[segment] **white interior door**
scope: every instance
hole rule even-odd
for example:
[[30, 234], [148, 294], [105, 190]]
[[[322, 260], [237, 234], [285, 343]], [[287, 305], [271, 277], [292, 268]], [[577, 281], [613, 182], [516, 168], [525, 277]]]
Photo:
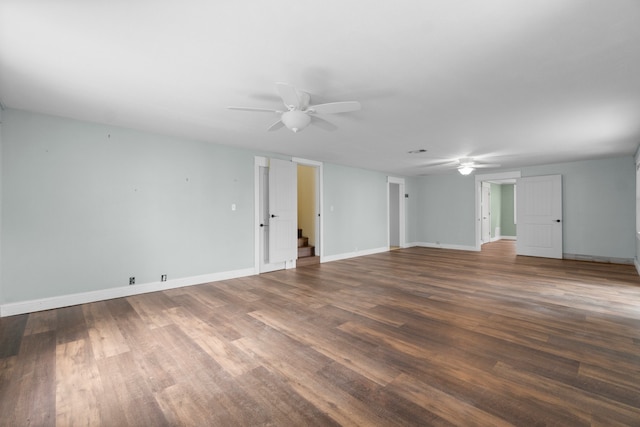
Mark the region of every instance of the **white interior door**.
[[294, 162], [270, 158], [269, 172], [269, 263], [288, 262], [293, 267], [297, 258], [297, 166]]
[[517, 216], [517, 254], [551, 258], [563, 258], [562, 225], [562, 179], [561, 175], [544, 176], [530, 177], [517, 179], [518, 196], [516, 204]]
[[487, 243], [491, 241], [491, 218], [490, 205], [491, 201], [490, 196], [490, 183], [483, 182], [482, 185], [481, 210], [482, 219], [481, 223], [482, 237], [482, 242]]
[[259, 224], [258, 234], [259, 242], [258, 266], [260, 274], [283, 269], [286, 267], [285, 262], [271, 263], [269, 260], [269, 174], [269, 169], [267, 165], [267, 159], [260, 159], [265, 161], [259, 166], [257, 172], [259, 175], [257, 180], [259, 187], [258, 202], [259, 206], [257, 215]]

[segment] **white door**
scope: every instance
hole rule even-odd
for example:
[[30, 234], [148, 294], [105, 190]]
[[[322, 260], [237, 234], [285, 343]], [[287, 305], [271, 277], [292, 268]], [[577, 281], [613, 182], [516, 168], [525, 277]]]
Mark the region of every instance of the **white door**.
[[482, 242], [486, 243], [490, 242], [491, 238], [491, 230], [490, 193], [490, 184], [483, 182], [482, 185], [481, 210], [482, 219], [481, 223], [482, 237]]
[[297, 257], [297, 163], [276, 159], [270, 159], [269, 174], [269, 263], [287, 262], [294, 268]]
[[551, 258], [563, 258], [562, 227], [562, 179], [561, 175], [544, 176], [530, 177], [517, 179], [518, 198], [516, 203], [517, 217], [517, 254]]
[[258, 169], [259, 176], [258, 179], [259, 188], [258, 201], [259, 206], [258, 215], [259, 228], [258, 232], [259, 240], [259, 262], [258, 264], [260, 273], [265, 273], [277, 270], [285, 269], [285, 262], [271, 263], [269, 260], [269, 175], [269, 169], [267, 166], [267, 159], [260, 159], [265, 161], [264, 166], [260, 165]]

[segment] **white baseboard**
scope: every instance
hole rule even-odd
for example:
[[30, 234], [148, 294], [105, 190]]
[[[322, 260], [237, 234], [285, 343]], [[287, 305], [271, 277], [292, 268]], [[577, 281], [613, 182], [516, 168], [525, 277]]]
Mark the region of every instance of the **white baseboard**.
[[621, 264], [632, 265], [636, 264], [636, 260], [633, 258], [620, 258], [603, 256], [585, 255], [577, 254], [563, 253], [563, 259], [571, 260], [584, 261], [606, 263]]
[[502, 235], [501, 234], [500, 239], [505, 240], [517, 240], [517, 236], [512, 236]]
[[416, 242], [411, 245], [415, 246], [433, 248], [437, 248], [457, 250], [472, 251], [479, 251], [480, 249], [475, 246], [456, 245], [448, 244], [437, 243], [425, 242]]
[[254, 267], [238, 270], [215, 273], [184, 278], [175, 279], [162, 282], [152, 282], [143, 284], [119, 287], [93, 291], [11, 303], [0, 305], [0, 317], [8, 316], [64, 307], [129, 296], [206, 283], [253, 275], [256, 274]]
[[370, 255], [389, 251], [389, 247], [380, 247], [382, 248], [377, 248], [365, 250], [356, 251], [347, 253], [337, 254], [338, 255], [323, 256], [321, 259], [321, 263], [329, 262], [347, 259], [362, 256]]
[[637, 258], [634, 258], [634, 264], [637, 271], [640, 276], [640, 263]]

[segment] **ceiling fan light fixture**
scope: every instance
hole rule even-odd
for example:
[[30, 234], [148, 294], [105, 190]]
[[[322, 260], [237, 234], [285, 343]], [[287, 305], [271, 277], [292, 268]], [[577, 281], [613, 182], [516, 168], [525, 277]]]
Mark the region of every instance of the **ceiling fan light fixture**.
[[473, 167], [467, 165], [463, 165], [458, 168], [458, 170], [460, 174], [465, 176], [470, 174], [471, 173], [475, 170]]
[[311, 121], [311, 117], [307, 114], [301, 111], [297, 110], [291, 110], [282, 114], [282, 121], [286, 127], [294, 132], [298, 132], [306, 127]]

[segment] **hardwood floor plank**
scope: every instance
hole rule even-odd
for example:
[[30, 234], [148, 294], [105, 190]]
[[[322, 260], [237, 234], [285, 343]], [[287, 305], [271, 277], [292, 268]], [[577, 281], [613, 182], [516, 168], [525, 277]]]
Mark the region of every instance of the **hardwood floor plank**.
[[523, 372], [499, 362], [494, 369], [501, 377], [525, 384], [528, 396], [533, 399], [544, 401], [552, 405], [562, 402], [563, 407], [571, 413], [584, 419], [586, 423], [591, 423], [593, 415], [616, 414], [616, 419], [628, 425], [635, 425], [640, 419], [640, 409], [584, 391], [551, 379], [538, 377], [533, 374]]
[[42, 333], [56, 330], [57, 316], [57, 312], [54, 310], [47, 310], [39, 312], [31, 313], [28, 318], [28, 320], [24, 332], [24, 336]]
[[57, 344], [62, 344], [74, 341], [89, 339], [88, 331], [83, 312], [82, 306], [72, 306], [70, 307], [66, 307], [55, 310], [57, 314], [56, 321], [56, 338]]
[[0, 318], [0, 360], [6, 358], [17, 355], [19, 351], [22, 341], [27, 322], [28, 322], [29, 314], [24, 314], [8, 317]]
[[151, 425], [156, 426], [169, 425], [154, 395], [144, 379], [136, 368], [136, 364], [131, 353], [127, 352], [112, 356], [98, 359], [96, 361], [104, 391], [104, 397], [101, 403], [104, 416], [103, 423], [107, 420], [116, 420], [120, 426], [134, 426]]
[[425, 383], [405, 374], [401, 374], [392, 384], [395, 391], [400, 395], [412, 401], [451, 423], [455, 425], [476, 426], [511, 426], [511, 424], [498, 417], [494, 416]]
[[55, 333], [51, 331], [24, 336], [18, 358], [19, 363], [13, 367], [13, 376], [8, 386], [13, 389], [13, 393], [7, 393], [8, 398], [6, 417], [7, 425], [27, 425], [50, 426], [55, 425], [56, 409], [55, 368]]
[[140, 318], [144, 321], [148, 328], [153, 328], [165, 326], [171, 324], [171, 320], [166, 315], [166, 310], [177, 306], [177, 304], [163, 293], [159, 292], [155, 292], [147, 294], [128, 297], [127, 300], [135, 310]]
[[375, 359], [372, 354], [362, 350], [368, 347], [370, 353], [375, 348], [365, 343], [361, 346], [353, 345], [358, 339], [349, 339], [336, 333], [327, 338], [314, 334], [315, 328], [311, 325], [306, 329], [301, 329], [301, 325], [289, 325], [283, 320], [278, 318], [278, 313], [252, 312], [250, 315], [275, 329], [284, 333], [301, 344], [308, 346], [331, 359], [339, 362], [360, 373], [375, 382], [384, 385], [393, 380], [400, 372]]
[[260, 407], [276, 425], [307, 426], [316, 426], [320, 427], [338, 425], [337, 423], [295, 391], [284, 379], [268, 370], [264, 366], [260, 366], [249, 373], [236, 378], [240, 385], [257, 403]]
[[167, 311], [174, 324], [181, 328], [184, 333], [191, 338], [195, 344], [199, 345], [208, 355], [227, 371], [230, 375], [235, 376], [241, 375], [258, 367], [258, 363], [249, 358], [222, 335], [218, 331], [216, 327], [205, 322], [192, 315], [191, 312], [180, 308], [176, 308]]
[[104, 393], [100, 376], [87, 339], [72, 341], [56, 345], [56, 360], [55, 364], [56, 370], [56, 424], [61, 426], [74, 425], [99, 425], [103, 419], [100, 407], [100, 401]]
[[109, 311], [106, 302], [98, 302], [85, 305], [83, 305], [83, 310], [86, 321], [93, 354], [97, 359], [106, 358], [128, 352], [130, 349], [121, 333], [115, 320]]

